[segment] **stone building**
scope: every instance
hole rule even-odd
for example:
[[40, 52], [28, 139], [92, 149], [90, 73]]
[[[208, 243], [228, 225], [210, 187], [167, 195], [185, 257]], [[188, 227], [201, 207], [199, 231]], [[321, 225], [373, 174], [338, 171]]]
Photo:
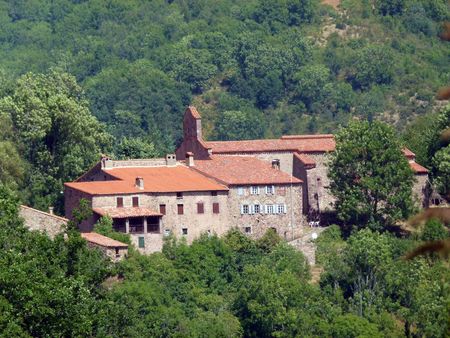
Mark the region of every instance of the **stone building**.
[[[333, 211], [333, 205], [334, 199], [328, 188], [330, 183], [327, 173], [328, 153], [335, 151], [335, 140], [333, 134], [301, 135], [293, 135], [283, 136], [278, 139], [249, 140], [239, 141], [205, 141], [202, 136], [201, 117], [196, 108], [191, 106], [186, 109], [183, 122], [184, 132], [183, 142], [176, 152], [177, 159], [183, 159], [187, 152], [193, 152], [196, 160], [207, 160], [212, 157], [225, 156], [251, 156], [269, 163], [277, 163], [282, 171], [303, 181], [302, 198], [303, 212], [311, 220], [317, 219], [320, 214]], [[421, 206], [426, 204], [425, 190], [427, 182], [428, 170], [419, 164], [415, 162], [415, 154], [406, 148], [402, 151], [408, 159], [411, 167], [416, 176], [416, 182], [413, 189], [416, 199]]]
[[[167, 155], [165, 159], [111, 160], [105, 156], [91, 169], [74, 182], [65, 184], [65, 208], [67, 217], [72, 218], [72, 211], [82, 198], [86, 199], [94, 212], [92, 217], [83, 223], [80, 230], [88, 234], [101, 216], [109, 215], [112, 219], [115, 230], [129, 234], [134, 245], [144, 254], [161, 250], [164, 237], [171, 234], [185, 238], [189, 244], [203, 233], [222, 235], [235, 226], [251, 237], [260, 237], [267, 229], [272, 228], [281, 236], [289, 240], [301, 238], [304, 227], [310, 221], [318, 221], [320, 215], [333, 211], [333, 198], [328, 189], [330, 183], [327, 173], [328, 156], [335, 148], [334, 135], [300, 135], [284, 136], [279, 139], [236, 141], [205, 141], [202, 136], [201, 116], [194, 107], [187, 107], [183, 121], [184, 135], [182, 143], [176, 151], [176, 155]], [[423, 190], [427, 181], [427, 170], [415, 162], [415, 154], [404, 148], [404, 153], [416, 175], [417, 181], [414, 190], [419, 200], [423, 200]]]
[[203, 233], [222, 235], [232, 227], [238, 227], [251, 236], [259, 237], [269, 228], [273, 228], [287, 238], [291, 238], [300, 231], [303, 222], [301, 200], [301, 181], [281, 171], [277, 167], [255, 158], [234, 156], [225, 158], [212, 158], [207, 161], [195, 161], [193, 154], [188, 152], [184, 161], [176, 161], [175, 155], [167, 155], [166, 159], [116, 161], [105, 158], [75, 182], [65, 183], [65, 208], [67, 217], [72, 218], [72, 211], [78, 204], [81, 198], [86, 199], [93, 211], [93, 216], [81, 224], [80, 229], [84, 233], [91, 232], [95, 223], [103, 216], [111, 216], [115, 230], [129, 234], [133, 243], [141, 252], [149, 253], [161, 250], [164, 237], [172, 234], [178, 237], [184, 237], [189, 244]]
[[96, 248], [100, 250], [106, 257], [110, 258], [113, 262], [117, 262], [125, 258], [128, 254], [128, 245], [119, 241], [110, 238], [94, 232], [88, 233], [81, 233], [81, 236], [88, 242], [88, 246], [92, 248]]
[[[53, 208], [50, 207], [48, 213], [27, 206], [21, 205], [19, 210], [19, 214], [24, 221], [24, 225], [30, 230], [35, 231], [39, 231], [46, 234], [52, 239], [59, 234], [63, 233], [69, 221], [67, 218], [57, 216], [53, 214]], [[113, 261], [116, 262], [124, 258], [128, 253], [128, 245], [124, 243], [120, 242], [94, 232], [87, 234], [82, 234], [82, 236], [87, 242], [89, 247], [99, 248], [103, 253]]]

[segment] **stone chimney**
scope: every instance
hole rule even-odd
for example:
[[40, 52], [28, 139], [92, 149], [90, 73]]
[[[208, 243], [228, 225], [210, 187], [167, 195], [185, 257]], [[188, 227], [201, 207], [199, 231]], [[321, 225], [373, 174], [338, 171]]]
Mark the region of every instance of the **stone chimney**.
[[103, 169], [112, 168], [112, 161], [108, 156], [104, 155], [102, 155], [101, 158], [101, 168]]
[[191, 152], [187, 152], [186, 155], [186, 164], [188, 167], [192, 167], [195, 166], [194, 161], [194, 154]]
[[136, 177], [135, 183], [136, 187], [140, 189], [141, 190], [145, 189], [144, 188], [144, 179], [141, 177]]
[[48, 212], [50, 215], [54, 215], [54, 207], [53, 206], [49, 206], [48, 211]]
[[278, 159], [273, 159], [272, 162], [272, 168], [275, 169], [280, 170], [280, 160]]
[[167, 154], [166, 157], [166, 165], [169, 166], [176, 166], [176, 155], [174, 154]]

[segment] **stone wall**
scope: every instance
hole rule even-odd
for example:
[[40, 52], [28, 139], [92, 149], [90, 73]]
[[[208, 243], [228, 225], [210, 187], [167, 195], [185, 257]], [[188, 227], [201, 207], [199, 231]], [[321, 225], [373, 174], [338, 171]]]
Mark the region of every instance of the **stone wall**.
[[[72, 188], [65, 186], [64, 192], [65, 202], [65, 217], [72, 220], [73, 215], [72, 213], [73, 209], [77, 208], [81, 199], [86, 199], [92, 208], [92, 196], [88, 194]], [[98, 215], [93, 214], [90, 218], [82, 222], [82, 223], [79, 227], [81, 232], [90, 232], [93, 228], [93, 224], [99, 219]]]
[[[178, 237], [185, 237], [188, 244], [204, 233], [208, 233], [222, 235], [229, 229], [228, 206], [227, 191], [217, 192], [217, 196], [212, 196], [211, 192], [207, 191], [205, 192], [187, 192], [183, 193], [182, 198], [177, 198], [176, 193], [168, 193], [150, 194], [146, 193], [129, 195], [94, 196], [92, 204], [93, 208], [101, 208], [116, 207], [116, 198], [120, 196], [124, 198], [124, 207], [132, 207], [132, 196], [139, 196], [139, 206], [150, 208], [156, 212], [159, 212], [161, 203], [166, 205], [166, 214], [161, 219], [160, 234], [137, 234], [132, 236], [134, 243], [138, 244], [138, 237], [144, 236], [145, 246], [141, 251], [146, 252], [150, 252], [159, 251], [162, 246], [162, 239], [164, 234], [172, 234]], [[204, 213], [197, 213], [197, 203], [203, 203], [204, 207]], [[215, 214], [212, 209], [215, 202], [219, 204], [219, 213]], [[178, 215], [178, 204], [183, 204], [183, 215]], [[187, 229], [187, 234], [183, 234], [183, 229]]]
[[[230, 221], [229, 228], [233, 227], [237, 227], [244, 232], [246, 227], [250, 227], [251, 231], [250, 236], [254, 238], [259, 238], [270, 228], [275, 229], [280, 236], [287, 239], [297, 238], [301, 233], [304, 222], [304, 218], [302, 215], [302, 201], [301, 197], [302, 191], [302, 187], [299, 183], [292, 185], [276, 185], [274, 194], [269, 195], [265, 193], [265, 186], [260, 186], [260, 193], [252, 195], [250, 191], [251, 186], [234, 186], [230, 188], [228, 203]], [[263, 212], [251, 214], [241, 214], [241, 204], [251, 205], [282, 204], [286, 204], [286, 212], [281, 214], [267, 214]], [[239, 195], [239, 188], [243, 189], [243, 194]]]
[[88, 247], [100, 250], [105, 256], [111, 259], [111, 261], [116, 262], [120, 261], [125, 258], [128, 254], [128, 248], [122, 247], [124, 248], [114, 248], [106, 247], [87, 241], [87, 243]]
[[63, 232], [63, 226], [67, 225], [68, 219], [54, 215], [35, 209], [25, 206], [21, 206], [20, 209], [19, 214], [24, 220], [25, 226], [31, 230], [36, 231], [40, 231], [47, 234], [52, 239], [59, 233]]
[[330, 212], [334, 211], [334, 206], [335, 198], [331, 194], [330, 189], [329, 191], [330, 181], [328, 175], [328, 158], [327, 153], [308, 153], [308, 156], [316, 162], [316, 167], [307, 170], [307, 182], [304, 183], [308, 185], [308, 200], [310, 209], [322, 212]]
[[426, 174], [422, 174], [418, 175], [415, 175], [415, 181], [412, 189], [413, 195], [413, 197], [416, 203], [417, 207], [423, 208], [428, 206], [427, 196], [428, 182], [428, 175]]

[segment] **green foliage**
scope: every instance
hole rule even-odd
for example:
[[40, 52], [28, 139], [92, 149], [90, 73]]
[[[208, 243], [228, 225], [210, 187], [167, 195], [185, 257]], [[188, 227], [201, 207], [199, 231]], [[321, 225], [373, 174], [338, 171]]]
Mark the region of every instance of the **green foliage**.
[[437, 220], [433, 219], [431, 219], [425, 223], [424, 227], [421, 233], [420, 238], [424, 241], [430, 241], [441, 240], [447, 238], [449, 235], [448, 230], [446, 229], [442, 223]]
[[257, 139], [263, 137], [263, 128], [261, 124], [258, 116], [253, 115], [249, 113], [245, 113], [240, 111], [225, 111], [222, 115], [216, 126], [217, 130], [217, 135], [218, 139], [223, 140], [234, 140]]
[[95, 118], [90, 114], [87, 101], [83, 97], [82, 89], [77, 84], [74, 77], [55, 70], [47, 75], [27, 73], [17, 80], [13, 93], [0, 101], [0, 112], [10, 117], [13, 123], [14, 132], [18, 137], [18, 143], [24, 145], [24, 157], [32, 164], [25, 181], [31, 205], [46, 209], [51, 204], [61, 208], [61, 192], [64, 182], [75, 179], [97, 160], [103, 147], [108, 144], [109, 138]]
[[366, 89], [375, 84], [387, 84], [391, 83], [394, 73], [394, 56], [391, 50], [379, 45], [369, 45], [356, 52], [354, 63], [354, 73], [352, 77], [353, 85], [357, 88]]
[[331, 192], [336, 198], [336, 209], [339, 217], [348, 224], [355, 224], [358, 228], [367, 226], [378, 229], [408, 216], [412, 209], [412, 203], [411, 190], [413, 182], [413, 173], [401, 150], [392, 128], [378, 121], [371, 122], [352, 122], [336, 135], [336, 151], [331, 154], [330, 170], [329, 174], [331, 181]]
[[134, 159], [153, 158], [158, 156], [158, 154], [153, 143], [147, 141], [141, 138], [131, 138], [123, 137], [120, 141], [117, 147], [116, 154], [117, 159]]
[[433, 182], [440, 193], [446, 196], [450, 193], [450, 147], [449, 140], [442, 137], [444, 130], [448, 129], [450, 125], [450, 105], [447, 105], [438, 115], [434, 124], [434, 128], [428, 142], [428, 154], [432, 167], [432, 174]]
[[350, 338], [365, 337], [383, 337], [383, 336], [375, 324], [371, 323], [366, 319], [352, 314], [345, 314], [347, 315], [342, 315], [334, 319], [333, 326], [333, 337], [346, 337]]
[[281, 242], [281, 238], [280, 237], [277, 233], [275, 229], [269, 228], [261, 238], [257, 240], [257, 245], [263, 252], [268, 253], [272, 252], [275, 247]]
[[108, 216], [102, 216], [97, 222], [94, 226], [94, 232], [98, 233], [116, 240], [127, 244], [131, 247], [131, 240], [129, 235], [121, 232], [114, 231], [113, 226], [113, 220]]

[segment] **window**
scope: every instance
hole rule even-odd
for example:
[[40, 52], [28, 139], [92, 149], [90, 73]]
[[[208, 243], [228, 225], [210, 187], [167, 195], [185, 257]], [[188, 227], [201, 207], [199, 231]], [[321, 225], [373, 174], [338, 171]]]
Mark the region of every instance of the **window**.
[[125, 233], [126, 231], [126, 223], [125, 219], [113, 219], [113, 228], [115, 231]]
[[214, 204], [213, 202], [213, 212], [214, 214], [218, 214], [220, 211], [219, 207], [219, 203], [215, 202]]
[[181, 192], [177, 192], [176, 194], [176, 198], [179, 199], [183, 199], [183, 193]]
[[117, 197], [116, 202], [117, 202], [117, 206], [118, 208], [122, 208], [123, 206], [123, 197]]
[[199, 202], [198, 204], [197, 202], [197, 213], [199, 214], [203, 214], [204, 212], [204, 204], [203, 202]]
[[159, 217], [147, 217], [147, 232], [150, 233], [160, 233]]
[[188, 229], [186, 228], [182, 228], [182, 235], [187, 235], [188, 233]]
[[165, 237], [170, 236], [171, 232], [171, 230], [169, 229], [165, 229], [164, 232], [164, 236], [167, 236]]
[[143, 219], [139, 217], [134, 217], [129, 219], [129, 232], [132, 233], [142, 233], [144, 232], [144, 228]]
[[160, 204], [159, 206], [160, 214], [165, 215], [166, 215], [166, 204]]
[[139, 197], [137, 196], [133, 197], [132, 198], [132, 203], [133, 207], [139, 207]]
[[117, 258], [121, 257], [120, 256], [119, 248], [115, 248], [115, 257]]
[[241, 214], [249, 214], [249, 205], [245, 204], [243, 205], [241, 205]]
[[242, 187], [238, 187], [238, 195], [244, 195], [244, 188]]
[[251, 234], [252, 232], [252, 228], [251, 226], [248, 226], [244, 227], [244, 232], [247, 234]]
[[259, 193], [259, 187], [255, 186], [252, 186], [250, 189], [251, 194], [254, 195], [258, 195]]
[[274, 206], [275, 205], [269, 204], [265, 206], [266, 208], [266, 213], [269, 214], [274, 214], [275, 212], [275, 210]]
[[266, 194], [270, 194], [271, 195], [275, 193], [275, 187], [272, 185], [268, 186], [266, 186]]
[[177, 206], [177, 210], [179, 215], [183, 215], [184, 213], [184, 205], [182, 204], [178, 204]]
[[254, 213], [261, 213], [261, 206], [259, 204], [255, 204], [254, 207]]
[[217, 196], [217, 191], [211, 191], [211, 196]]
[[278, 204], [277, 207], [277, 213], [280, 214], [286, 213], [286, 205], [284, 204]]
[[145, 248], [145, 238], [143, 237], [138, 237], [138, 247], [141, 248]]

